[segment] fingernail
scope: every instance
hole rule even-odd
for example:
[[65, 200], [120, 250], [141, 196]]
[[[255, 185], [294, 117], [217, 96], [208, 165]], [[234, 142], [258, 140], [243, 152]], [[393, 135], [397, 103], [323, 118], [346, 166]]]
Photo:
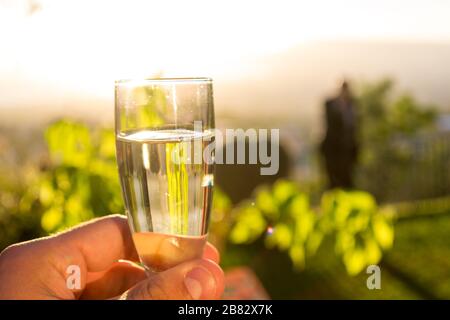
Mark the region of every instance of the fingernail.
[[209, 271], [204, 268], [196, 267], [187, 273], [185, 277], [184, 282], [188, 292], [194, 300], [203, 299], [213, 299], [215, 292], [216, 288], [215, 280], [213, 276]]

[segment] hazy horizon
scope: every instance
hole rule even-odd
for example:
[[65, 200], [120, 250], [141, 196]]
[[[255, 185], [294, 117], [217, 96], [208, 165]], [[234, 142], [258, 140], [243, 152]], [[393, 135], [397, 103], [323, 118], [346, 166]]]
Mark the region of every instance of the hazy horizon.
[[[299, 45], [281, 52], [269, 54], [252, 59], [245, 59], [235, 62], [234, 68], [239, 70], [227, 73], [219, 72], [199, 75], [212, 76], [215, 81], [215, 102], [218, 117], [230, 117], [260, 120], [269, 117], [273, 120], [286, 118], [295, 119], [317, 117], [321, 110], [321, 105], [326, 96], [333, 94], [340, 80], [347, 78], [356, 83], [375, 81], [388, 77], [395, 81], [398, 93], [409, 92], [425, 104], [434, 104], [446, 111], [450, 111], [450, 92], [446, 84], [450, 82], [450, 63], [450, 42], [445, 44], [371, 40], [367, 41], [335, 40]], [[28, 120], [30, 123], [46, 121], [56, 117], [67, 116], [99, 120], [107, 123], [112, 121], [113, 113], [113, 81], [101, 84], [109, 93], [102, 92], [103, 97], [77, 91], [78, 87], [51, 86], [24, 78], [12, 82], [0, 79], [2, 94], [0, 98], [0, 122], [33, 114]]]

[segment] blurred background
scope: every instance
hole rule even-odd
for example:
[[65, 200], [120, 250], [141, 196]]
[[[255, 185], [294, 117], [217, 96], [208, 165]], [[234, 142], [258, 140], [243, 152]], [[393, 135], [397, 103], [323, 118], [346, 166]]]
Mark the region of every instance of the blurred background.
[[[114, 80], [135, 77], [207, 76], [213, 78], [217, 128], [280, 128], [280, 172], [275, 176], [260, 176], [256, 165], [218, 165], [210, 238], [222, 251], [222, 263], [228, 274], [226, 297], [292, 299], [325, 298], [360, 299], [364, 298], [397, 299], [450, 298], [450, 58], [450, 2], [444, 0], [238, 1], [132, 1], [0, 0], [0, 250], [13, 243], [53, 233], [96, 216], [124, 211], [117, 174], [113, 128]], [[355, 144], [351, 186], [337, 184], [330, 190], [330, 168], [325, 164], [341, 151], [323, 152], [324, 138], [336, 122], [330, 115], [335, 101], [340, 101], [343, 80], [347, 83], [351, 99], [341, 105], [352, 105], [350, 125], [357, 128], [352, 134]], [[382, 271], [381, 290], [369, 290], [366, 285], [366, 265], [379, 264]]]

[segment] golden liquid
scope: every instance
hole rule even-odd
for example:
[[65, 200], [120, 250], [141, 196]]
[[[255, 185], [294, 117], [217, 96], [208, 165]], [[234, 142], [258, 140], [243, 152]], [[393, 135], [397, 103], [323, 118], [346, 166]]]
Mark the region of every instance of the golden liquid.
[[206, 235], [200, 236], [186, 236], [172, 235], [148, 232], [133, 233], [133, 240], [141, 261], [149, 270], [157, 272], [165, 270], [175, 266], [183, 262], [195, 259], [201, 258], [203, 253], [204, 246], [206, 242]]
[[143, 264], [150, 270], [157, 271], [166, 269], [184, 261], [201, 257], [206, 239], [212, 196], [212, 189], [214, 181], [213, 170], [213, 164], [209, 164], [204, 161], [203, 152], [214, 137], [208, 132], [197, 132], [185, 129], [166, 130], [152, 131], [146, 130], [134, 132], [117, 137], [117, 158], [126, 213], [128, 217], [136, 248]]

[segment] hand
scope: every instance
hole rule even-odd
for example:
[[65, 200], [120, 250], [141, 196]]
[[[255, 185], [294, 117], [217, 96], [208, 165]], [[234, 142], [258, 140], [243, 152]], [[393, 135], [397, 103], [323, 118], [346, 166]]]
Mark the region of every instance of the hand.
[[[0, 254], [0, 299], [164, 299], [219, 299], [224, 289], [223, 271], [218, 265], [219, 255], [216, 249], [208, 243], [205, 248], [203, 258], [183, 263], [165, 271], [147, 277], [143, 268], [131, 262], [139, 260], [128, 227], [126, 218], [115, 215], [94, 220], [57, 235], [17, 244], [9, 247]], [[72, 289], [67, 285], [68, 269], [70, 265], [78, 266], [80, 271], [80, 289]]]

